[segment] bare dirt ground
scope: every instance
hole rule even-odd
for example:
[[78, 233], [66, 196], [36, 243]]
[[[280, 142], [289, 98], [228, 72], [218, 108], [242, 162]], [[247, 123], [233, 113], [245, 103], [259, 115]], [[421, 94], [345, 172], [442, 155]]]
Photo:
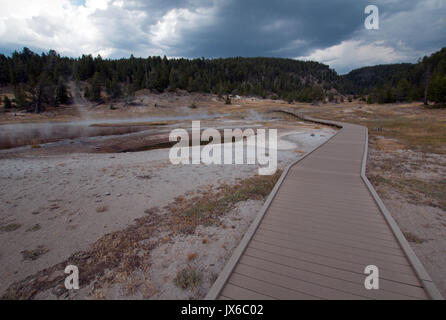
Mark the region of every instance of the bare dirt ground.
[[[333, 128], [304, 123], [283, 114], [268, 112], [286, 104], [282, 102], [258, 100], [254, 98], [233, 99], [233, 105], [227, 106], [214, 95], [148, 95], [142, 92], [137, 99], [141, 105], [132, 106], [116, 105], [114, 111], [107, 106], [86, 106], [82, 111], [66, 113], [64, 109], [55, 109], [41, 115], [24, 115], [2, 114], [2, 123], [17, 124], [17, 117], [38, 127], [32, 130], [37, 140], [25, 139], [16, 143], [19, 147], [0, 150], [0, 294], [6, 299], [196, 299], [203, 298], [262, 205], [280, 175], [280, 170], [273, 176], [257, 176], [258, 165], [172, 165], [168, 158], [169, 149], [157, 148], [173, 128], [190, 128], [192, 118], [201, 119], [204, 125], [219, 128], [275, 128], [279, 130], [278, 162], [279, 170], [326, 140], [335, 132]], [[70, 264], [79, 266], [81, 290], [68, 292], [64, 287], [64, 268]], [[84, 134], [76, 130], [67, 137], [64, 125], [80, 120], [85, 127], [112, 128], [112, 132], [95, 131]], [[27, 131], [27, 126], [19, 123], [14, 134], [18, 136]], [[60, 123], [62, 129], [53, 130], [48, 121]], [[125, 152], [130, 149], [144, 150], [140, 152]]]
[[367, 175], [400, 227], [406, 238], [436, 284], [442, 295], [446, 297], [446, 149], [446, 109], [429, 108], [419, 103], [386, 105], [372, 105], [357, 102], [345, 105], [322, 105], [318, 107], [301, 107], [301, 112], [307, 112], [319, 118], [333, 119], [365, 125], [369, 128], [369, 151], [367, 169]]

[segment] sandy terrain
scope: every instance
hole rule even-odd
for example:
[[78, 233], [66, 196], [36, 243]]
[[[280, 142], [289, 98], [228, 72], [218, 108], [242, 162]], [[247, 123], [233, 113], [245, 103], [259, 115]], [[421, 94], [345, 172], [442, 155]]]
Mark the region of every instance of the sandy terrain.
[[[86, 137], [72, 140], [71, 149], [66, 148], [66, 143], [41, 144], [38, 148], [24, 147], [2, 151], [0, 158], [0, 244], [0, 295], [8, 293], [8, 297], [31, 297], [39, 299], [65, 298], [74, 299], [127, 298], [176, 299], [203, 298], [245, 231], [263, 204], [264, 199], [253, 199], [238, 202], [215, 223], [199, 225], [191, 232], [173, 232], [169, 220], [174, 206], [185, 199], [211, 196], [220, 186], [233, 185], [244, 179], [256, 176], [258, 165], [172, 165], [168, 158], [169, 149], [122, 153], [90, 153], [76, 148]], [[272, 119], [257, 112], [248, 111], [243, 117], [229, 117], [224, 121], [220, 118], [206, 124], [224, 126], [279, 127], [280, 142], [278, 148], [279, 167], [283, 168], [333, 135], [335, 129], [298, 122], [294, 119]], [[103, 268], [100, 259], [112, 259], [103, 254], [96, 260], [97, 248], [110, 239], [122, 235], [127, 239], [133, 233], [139, 235], [142, 227], [147, 227], [148, 234], [136, 239], [129, 247], [139, 251], [131, 258], [139, 261], [127, 269], [118, 264], [126, 260], [125, 252], [119, 252], [119, 261], [111, 267], [106, 262]], [[63, 267], [74, 258], [80, 270], [81, 290], [69, 293], [62, 288]], [[199, 285], [182, 290], [174, 281], [178, 272], [184, 269], [194, 270], [200, 274]], [[93, 144], [105, 138], [90, 137], [88, 141]], [[82, 269], [88, 269], [88, 278], [82, 279]], [[130, 141], [132, 134], [115, 137]], [[181, 127], [188, 123], [183, 121], [175, 125]], [[92, 275], [94, 267], [98, 270], [97, 276]]]

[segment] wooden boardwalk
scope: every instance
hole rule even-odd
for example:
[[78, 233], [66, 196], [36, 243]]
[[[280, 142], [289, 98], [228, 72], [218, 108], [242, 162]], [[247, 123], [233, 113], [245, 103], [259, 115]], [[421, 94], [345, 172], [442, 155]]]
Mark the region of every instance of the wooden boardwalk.
[[[437, 289], [365, 176], [365, 164], [368, 140], [367, 129], [361, 126], [334, 122], [322, 121], [342, 128], [333, 138], [289, 167], [284, 173], [259, 214], [205, 299], [231, 299], [242, 300], [277, 299], [442, 299]], [[364, 268], [372, 264], [379, 268], [379, 290], [366, 290], [364, 284], [365, 279]], [[323, 122], [315, 119], [305, 118], [306, 120]]]

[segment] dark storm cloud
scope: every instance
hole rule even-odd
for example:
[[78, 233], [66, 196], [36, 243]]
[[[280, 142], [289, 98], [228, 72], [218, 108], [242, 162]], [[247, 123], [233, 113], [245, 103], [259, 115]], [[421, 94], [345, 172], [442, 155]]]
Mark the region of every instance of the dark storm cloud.
[[[128, 57], [132, 52], [135, 56], [164, 55], [175, 57], [191, 57], [267, 56], [312, 59], [326, 63], [344, 73], [352, 68], [369, 64], [414, 61], [419, 56], [435, 51], [446, 45], [446, 0], [216, 0], [44, 0], [31, 3], [25, 0], [16, 0], [7, 3], [0, 13], [0, 48], [23, 47], [55, 49], [63, 54], [78, 55], [85, 53], [100, 54], [112, 58]], [[380, 12], [380, 30], [364, 30], [364, 8], [370, 4], [378, 5]]]
[[[282, 0], [280, 1], [250, 0], [242, 1], [229, 1], [221, 7], [217, 15], [218, 21], [204, 30], [197, 30], [185, 36], [182, 42], [175, 46], [175, 55], [200, 56], [218, 57], [223, 56], [274, 56], [291, 57], [305, 54], [313, 48], [318, 47], [330, 46], [348, 37], [363, 24], [363, 13], [364, 7], [361, 1], [336, 0], [332, 1], [303, 0], [297, 1]], [[188, 52], [182, 52], [182, 47], [184, 43], [193, 44]]]
[[418, 51], [425, 51], [429, 52], [440, 48], [446, 46], [446, 0], [421, 0], [419, 1], [399, 1], [391, 2], [386, 4], [386, 1], [379, 1], [381, 13], [381, 27], [379, 32], [373, 34], [362, 33], [363, 38], [371, 38], [387, 42], [388, 44], [402, 42], [409, 48]]
[[[183, 34], [182, 41], [171, 47], [169, 54], [179, 56], [195, 57], [200, 56], [212, 57], [241, 56], [270, 56], [293, 57], [306, 55], [316, 48], [325, 48], [341, 42], [352, 37], [354, 33], [363, 28], [365, 16], [364, 9], [371, 2], [367, 0], [333, 0], [329, 1], [317, 0], [280, 0], [276, 1], [260, 0], [248, 0], [238, 1], [222, 1], [214, 23], [205, 28], [196, 30]], [[397, 12], [410, 10], [416, 5], [417, 1], [376, 1], [385, 17]], [[197, 4], [203, 6], [208, 5], [213, 2], [206, 1], [196, 2], [172, 1], [170, 7], [196, 8]]]

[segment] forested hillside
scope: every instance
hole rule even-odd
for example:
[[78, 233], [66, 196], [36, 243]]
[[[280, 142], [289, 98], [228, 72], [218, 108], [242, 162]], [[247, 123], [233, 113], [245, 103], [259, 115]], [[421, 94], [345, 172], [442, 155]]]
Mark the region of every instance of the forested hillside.
[[341, 77], [339, 89], [348, 94], [357, 94], [364, 95], [368, 94], [379, 85], [387, 84], [396, 86], [401, 79], [409, 74], [413, 71], [415, 65], [407, 63], [403, 64], [395, 64], [385, 65], [369, 66], [354, 70], [347, 74]]
[[367, 96], [368, 102], [389, 103], [389, 102], [422, 100], [427, 96], [432, 101], [439, 103], [446, 103], [446, 48], [429, 57], [425, 57], [416, 64], [403, 64], [383, 65], [358, 69], [344, 76], [338, 76], [336, 72], [323, 64], [315, 62], [305, 62], [291, 59], [269, 58], [183, 59], [170, 59], [158, 57], [121, 59], [115, 60], [85, 55], [78, 59], [62, 57], [53, 51], [39, 55], [26, 48], [19, 52], [15, 52], [10, 56], [0, 55], [0, 85], [14, 87], [14, 100], [4, 98], [3, 104], [7, 108], [14, 107], [39, 112], [49, 105], [69, 104], [73, 99], [67, 86], [74, 84], [75, 95], [81, 95], [92, 101], [100, 102], [105, 98], [110, 100], [131, 99], [137, 90], [148, 89], [156, 92], [171, 91], [179, 89], [195, 92], [215, 93], [221, 95], [232, 94], [282, 98], [291, 101], [309, 102], [325, 100], [326, 96], [333, 97], [334, 88], [343, 95]]
[[397, 64], [381, 65], [357, 69], [344, 76], [341, 76], [338, 85], [339, 90], [346, 94], [351, 94], [368, 96], [368, 102], [387, 103], [410, 101], [422, 101], [426, 98], [430, 101], [443, 104], [446, 103], [446, 47], [429, 57], [425, 57], [416, 64]]
[[134, 58], [115, 60], [103, 59], [99, 56], [94, 58], [90, 55], [75, 59], [61, 57], [53, 50], [46, 54], [38, 55], [26, 48], [21, 52], [16, 52], [10, 57], [0, 55], [0, 86], [11, 85], [15, 88], [15, 104], [20, 108], [26, 108], [40, 111], [45, 105], [66, 103], [69, 99], [67, 92], [67, 81], [73, 81], [81, 90], [83, 95], [92, 101], [100, 101], [102, 97], [101, 92], [105, 91], [110, 99], [124, 99], [132, 96], [135, 91], [142, 89], [149, 89], [159, 92], [180, 89], [192, 92], [201, 92], [221, 94], [257, 95], [262, 97], [275, 96], [291, 100], [308, 101], [320, 100], [324, 98], [324, 90], [329, 88], [337, 79], [337, 74], [327, 66], [316, 62], [305, 62], [289, 59], [261, 58], [193, 59], [168, 59], [164, 57]]

